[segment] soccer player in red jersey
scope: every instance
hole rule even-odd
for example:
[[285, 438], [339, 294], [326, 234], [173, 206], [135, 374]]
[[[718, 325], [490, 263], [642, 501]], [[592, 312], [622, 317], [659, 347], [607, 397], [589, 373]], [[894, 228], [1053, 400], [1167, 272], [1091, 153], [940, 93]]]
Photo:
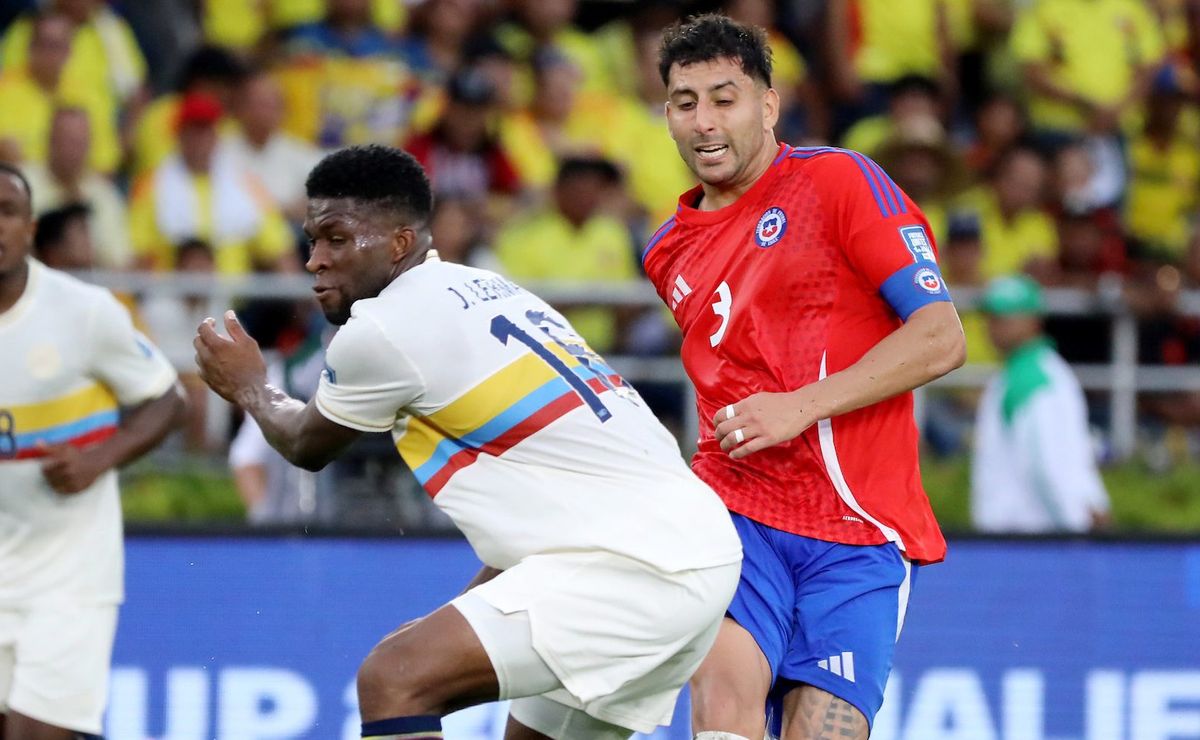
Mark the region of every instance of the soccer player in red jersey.
[[741, 583], [712, 652], [692, 681], [693, 719], [698, 740], [763, 737], [767, 705], [785, 740], [825, 737], [865, 738], [878, 711], [917, 565], [943, 560], [946, 546], [921, 485], [911, 390], [961, 366], [965, 352], [961, 326], [940, 274], [928, 222], [917, 207], [874, 162], [859, 153], [830, 147], [798, 148], [776, 142], [772, 132], [779, 110], [764, 33], [717, 15], [705, 15], [665, 31], [659, 68], [668, 89], [667, 115], [671, 136], [701, 185], [681, 195], [676, 214], [656, 232], [643, 252], [644, 268], [683, 331], [682, 360], [696, 388], [700, 416], [712, 424], [701, 433], [692, 467], [724, 500], [743, 539], [744, 559]]

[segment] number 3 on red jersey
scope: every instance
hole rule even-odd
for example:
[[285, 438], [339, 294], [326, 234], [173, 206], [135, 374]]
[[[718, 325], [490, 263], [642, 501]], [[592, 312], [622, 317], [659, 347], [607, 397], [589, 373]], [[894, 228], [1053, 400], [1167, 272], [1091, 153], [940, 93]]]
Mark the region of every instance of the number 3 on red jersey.
[[732, 294], [727, 283], [723, 280], [714, 293], [718, 300], [710, 306], [714, 313], [720, 318], [721, 322], [718, 328], [710, 337], [710, 345], [715, 348], [723, 339], [729, 321], [732, 304]]

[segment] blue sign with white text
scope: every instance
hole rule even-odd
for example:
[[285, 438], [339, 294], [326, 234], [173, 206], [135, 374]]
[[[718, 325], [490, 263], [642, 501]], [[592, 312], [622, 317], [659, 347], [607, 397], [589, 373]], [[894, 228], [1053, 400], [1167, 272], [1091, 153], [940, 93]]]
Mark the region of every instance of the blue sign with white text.
[[[948, 562], [920, 570], [887, 696], [872, 735], [875, 740], [1200, 740], [1200, 544], [974, 541], [952, 543]], [[132, 538], [127, 544], [127, 601], [120, 618], [106, 731], [109, 740], [184, 740], [357, 739], [355, 675], [359, 662], [380, 638], [407, 620], [430, 611], [458, 593], [479, 566], [468, 546], [459, 540]], [[448, 740], [489, 740], [503, 736], [504, 708], [490, 705], [455, 714], [444, 723]], [[674, 725], [655, 734], [656, 740], [687, 740], [686, 706], [679, 708]]]

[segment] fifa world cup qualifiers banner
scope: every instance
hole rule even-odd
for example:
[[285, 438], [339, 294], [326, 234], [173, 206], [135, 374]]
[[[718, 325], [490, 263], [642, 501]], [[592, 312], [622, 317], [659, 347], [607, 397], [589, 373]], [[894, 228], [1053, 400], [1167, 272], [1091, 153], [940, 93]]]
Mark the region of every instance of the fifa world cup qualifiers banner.
[[[952, 543], [948, 562], [920, 570], [888, 695], [871, 738], [877, 740], [1200, 740], [1200, 545], [973, 541]], [[466, 544], [452, 540], [356, 540], [133, 538], [127, 544], [127, 604], [123, 607], [115, 650], [107, 734], [110, 740], [245, 740], [358, 738], [354, 682], [357, 665], [379, 638], [407, 620], [430, 611], [458, 593], [479, 566]], [[503, 737], [504, 707], [487, 705], [447, 718], [445, 735], [451, 740], [487, 740]], [[685, 706], [655, 740], [689, 739]]]

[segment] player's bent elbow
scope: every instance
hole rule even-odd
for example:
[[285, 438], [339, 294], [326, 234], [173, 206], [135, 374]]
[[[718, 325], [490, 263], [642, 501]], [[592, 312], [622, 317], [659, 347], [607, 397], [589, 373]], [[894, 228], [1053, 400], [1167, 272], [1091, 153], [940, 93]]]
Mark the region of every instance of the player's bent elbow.
[[940, 326], [932, 343], [935, 350], [932, 354], [930, 371], [932, 376], [931, 380], [941, 377], [962, 366], [966, 360], [966, 346], [965, 337], [961, 326], [956, 317], [952, 325], [947, 324]]

